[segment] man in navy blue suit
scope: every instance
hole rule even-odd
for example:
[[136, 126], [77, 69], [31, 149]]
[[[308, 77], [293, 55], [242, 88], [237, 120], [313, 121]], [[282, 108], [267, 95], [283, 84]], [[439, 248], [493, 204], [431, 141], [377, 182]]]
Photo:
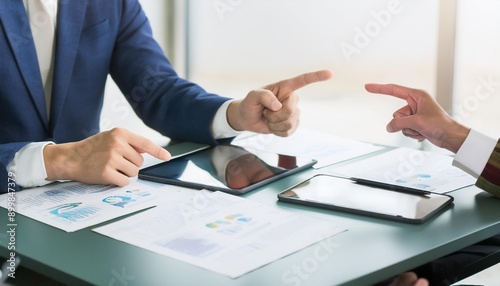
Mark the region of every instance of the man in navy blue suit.
[[[137, 0], [58, 0], [11, 0], [2, 2], [0, 9], [0, 179], [3, 187], [13, 175], [20, 187], [40, 186], [58, 180], [73, 180], [95, 184], [113, 184], [121, 186], [128, 184], [130, 177], [136, 176], [143, 161], [141, 153], [145, 152], [165, 161], [170, 158], [169, 153], [146, 138], [123, 129], [99, 132], [99, 121], [107, 75], [111, 75], [135, 111], [146, 124], [164, 135], [174, 139], [216, 144], [217, 139], [232, 137], [242, 130], [288, 136], [297, 128], [299, 117], [295, 90], [311, 83], [329, 79], [332, 71], [325, 70], [305, 74], [251, 91], [243, 100], [231, 100], [207, 92], [197, 85], [179, 77], [153, 38], [148, 20]], [[0, 192], [6, 192], [7, 188], [2, 188]]]

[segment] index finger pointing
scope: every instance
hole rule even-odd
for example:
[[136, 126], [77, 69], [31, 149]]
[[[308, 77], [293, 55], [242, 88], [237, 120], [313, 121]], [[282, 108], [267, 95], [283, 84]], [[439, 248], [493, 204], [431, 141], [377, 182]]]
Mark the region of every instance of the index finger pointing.
[[333, 77], [333, 73], [331, 70], [320, 70], [315, 72], [305, 73], [292, 78], [280, 81], [275, 84], [271, 85], [271, 89], [273, 92], [272, 87], [276, 87], [281, 95], [285, 95], [290, 93], [307, 85], [318, 82], [327, 80]]
[[149, 154], [159, 159], [164, 160], [168, 160], [172, 157], [171, 156], [169, 152], [163, 148], [155, 144], [155, 143], [148, 139], [138, 135], [131, 133], [128, 139], [128, 143], [135, 149], [139, 152], [144, 152]]
[[369, 92], [373, 93], [390, 95], [398, 98], [406, 100], [414, 90], [414, 89], [406, 87], [393, 84], [378, 84], [370, 83], [365, 85], [365, 89]]
[[281, 81], [282, 84], [289, 86], [292, 92], [293, 91], [301, 88], [307, 85], [318, 82], [323, 81], [330, 79], [333, 75], [333, 72], [329, 70], [322, 70], [314, 72], [306, 73], [305, 73], [295, 77], [291, 78], [290, 79]]

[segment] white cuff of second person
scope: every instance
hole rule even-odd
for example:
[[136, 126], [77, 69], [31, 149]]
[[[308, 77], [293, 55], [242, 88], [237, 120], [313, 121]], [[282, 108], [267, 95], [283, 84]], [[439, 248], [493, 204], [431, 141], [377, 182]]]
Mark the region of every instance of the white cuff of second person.
[[453, 165], [458, 167], [465, 171], [476, 178], [478, 178], [482, 172], [486, 165], [496, 145], [497, 141], [476, 131], [471, 129], [466, 139], [456, 154], [455, 159], [454, 157]]

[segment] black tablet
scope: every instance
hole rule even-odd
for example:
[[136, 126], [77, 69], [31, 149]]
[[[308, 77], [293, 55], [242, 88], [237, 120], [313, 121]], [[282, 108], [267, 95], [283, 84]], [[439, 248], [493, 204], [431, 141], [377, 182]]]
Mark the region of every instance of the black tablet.
[[318, 161], [309, 159], [272, 153], [264, 151], [250, 151], [242, 147], [231, 145], [218, 145], [192, 153], [140, 170], [138, 178], [147, 180], [199, 189], [217, 190], [239, 195], [245, 193], [263, 185], [313, 166]]
[[335, 177], [327, 175], [317, 175], [278, 194], [278, 199], [282, 201], [323, 208], [336, 210], [404, 222], [417, 224], [422, 223], [448, 206], [453, 202], [453, 197], [448, 195], [432, 193], [425, 195], [418, 195], [367, 186], [358, 184], [348, 179]]

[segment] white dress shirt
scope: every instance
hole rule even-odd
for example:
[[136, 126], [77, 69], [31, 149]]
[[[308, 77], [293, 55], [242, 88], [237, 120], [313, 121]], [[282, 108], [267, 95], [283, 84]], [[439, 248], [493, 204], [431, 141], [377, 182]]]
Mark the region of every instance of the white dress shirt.
[[[46, 181], [47, 175], [44, 163], [43, 152], [44, 147], [50, 144], [54, 144], [54, 142], [46, 141], [48, 142], [36, 142], [30, 143], [25, 146], [16, 153], [13, 159], [7, 167], [7, 170], [16, 174], [17, 181], [15, 182], [21, 187], [26, 188], [46, 185], [53, 181]], [[211, 127], [215, 139], [217, 139], [233, 137], [241, 133], [232, 129], [227, 121], [227, 109], [231, 101], [226, 101], [218, 110], [215, 115]], [[53, 58], [39, 61], [40, 68], [42, 76], [42, 80], [48, 82], [48, 84], [44, 83], [44, 87], [46, 95], [47, 110], [49, 115], [50, 100], [52, 83], [52, 78], [50, 75], [53, 71]], [[57, 0], [34, 0], [41, 1], [49, 11], [49, 15], [52, 17], [52, 21], [55, 25], [57, 17]], [[36, 19], [29, 19], [34, 34], [35, 32], [37, 23]], [[28, 0], [22, 0], [27, 10], [28, 17], [31, 17], [28, 8]], [[48, 76], [44, 76], [44, 71], [49, 69]], [[33, 37], [37, 48], [37, 37]]]
[[469, 134], [454, 158], [453, 165], [458, 167], [476, 178], [480, 176], [488, 161], [498, 141], [471, 129]]

